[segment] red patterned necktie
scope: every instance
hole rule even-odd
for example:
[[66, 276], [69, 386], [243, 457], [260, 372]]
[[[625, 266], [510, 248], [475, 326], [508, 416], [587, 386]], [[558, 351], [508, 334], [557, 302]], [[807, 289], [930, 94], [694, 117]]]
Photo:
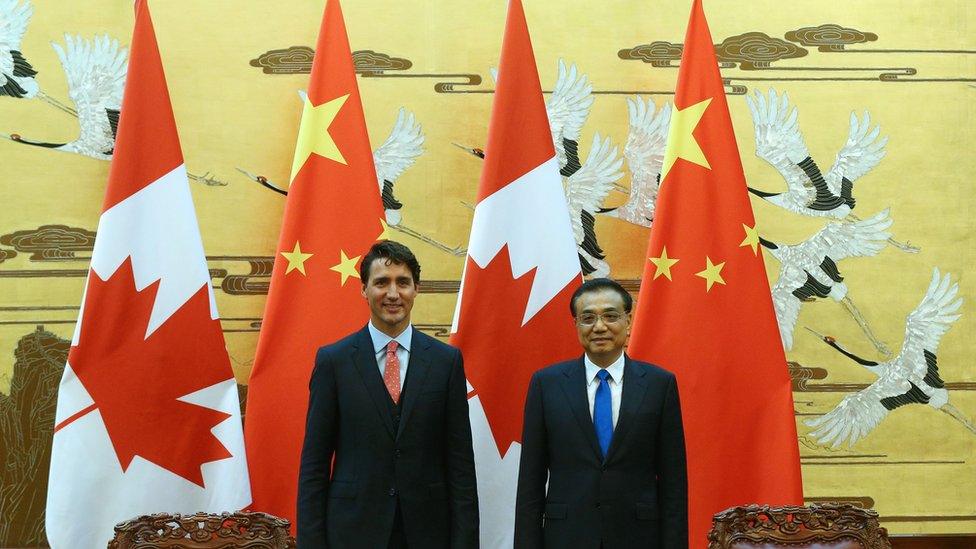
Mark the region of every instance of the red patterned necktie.
[[385, 368], [384, 371], [384, 383], [394, 403], [398, 403], [400, 394], [400, 363], [396, 352], [398, 345], [397, 340], [391, 340], [387, 347]]

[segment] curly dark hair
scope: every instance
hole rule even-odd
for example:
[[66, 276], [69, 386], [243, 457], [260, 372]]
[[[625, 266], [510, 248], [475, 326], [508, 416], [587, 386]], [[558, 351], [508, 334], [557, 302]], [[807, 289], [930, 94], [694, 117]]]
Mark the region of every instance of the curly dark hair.
[[386, 259], [386, 264], [406, 265], [411, 272], [415, 284], [420, 283], [420, 275], [421, 269], [418, 261], [410, 249], [406, 246], [398, 242], [390, 240], [382, 240], [375, 243], [367, 253], [360, 264], [359, 270], [361, 280], [364, 285], [368, 282], [370, 267], [375, 259]]

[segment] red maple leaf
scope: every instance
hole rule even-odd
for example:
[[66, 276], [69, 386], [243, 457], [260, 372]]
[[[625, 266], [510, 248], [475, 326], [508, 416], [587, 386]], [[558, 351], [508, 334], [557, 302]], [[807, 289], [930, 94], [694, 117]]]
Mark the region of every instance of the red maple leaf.
[[489, 422], [499, 453], [504, 456], [511, 444], [521, 439], [524, 403], [530, 379], [535, 371], [550, 364], [582, 354], [569, 308], [569, 298], [578, 286], [578, 281], [569, 284], [523, 326], [521, 325], [536, 272], [535, 268], [515, 279], [513, 273], [507, 244], [482, 270], [469, 256], [457, 332], [451, 342], [463, 349], [466, 375], [479, 398]]
[[92, 270], [86, 295], [80, 338], [69, 354], [69, 364], [95, 402], [87, 411], [98, 409], [124, 472], [137, 455], [200, 486], [204, 487], [201, 465], [232, 456], [210, 430], [229, 417], [226, 413], [178, 400], [196, 391], [233, 378], [218, 320], [211, 319], [208, 289], [205, 284], [153, 333], [145, 336], [159, 284], [158, 280], [141, 291], [136, 290], [131, 261], [129, 257], [108, 280], [103, 281]]

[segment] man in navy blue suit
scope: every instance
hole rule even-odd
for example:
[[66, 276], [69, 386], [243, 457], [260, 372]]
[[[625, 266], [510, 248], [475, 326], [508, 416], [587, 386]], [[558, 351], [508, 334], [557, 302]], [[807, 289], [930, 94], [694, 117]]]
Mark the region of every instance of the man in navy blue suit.
[[[414, 329], [409, 319], [420, 278], [420, 266], [408, 247], [392, 241], [380, 241], [371, 248], [360, 265], [362, 292], [370, 307], [371, 321], [359, 331], [318, 350], [311, 382], [306, 428], [300, 468], [297, 526], [297, 542], [302, 549], [389, 548], [477, 549], [479, 536], [478, 503], [466, 385], [460, 351]], [[328, 307], [326, 302], [307, 306]]]
[[652, 364], [632, 360], [623, 352], [629, 336], [632, 298], [624, 288], [610, 279], [595, 279], [585, 282], [573, 295], [569, 306], [576, 321], [579, 340], [585, 352], [582, 357], [550, 366], [533, 374], [526, 401], [516, 508], [515, 549], [557, 548], [604, 549], [645, 548], [677, 549], [688, 548], [687, 481], [683, 429], [675, 375]]

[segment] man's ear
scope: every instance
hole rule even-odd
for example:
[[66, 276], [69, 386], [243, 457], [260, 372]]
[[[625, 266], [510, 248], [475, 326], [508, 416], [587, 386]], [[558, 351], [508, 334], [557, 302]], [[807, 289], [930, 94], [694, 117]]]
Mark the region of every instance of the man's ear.
[[362, 297], [366, 298], [366, 283], [364, 282], [361, 287], [361, 293]]

